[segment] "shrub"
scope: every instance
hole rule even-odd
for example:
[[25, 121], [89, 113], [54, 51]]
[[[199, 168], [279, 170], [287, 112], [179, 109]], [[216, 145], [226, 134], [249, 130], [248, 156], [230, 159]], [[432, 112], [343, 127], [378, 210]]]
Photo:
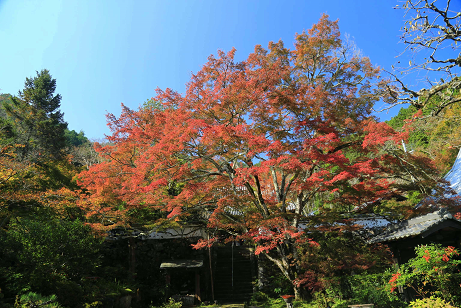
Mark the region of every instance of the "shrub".
[[63, 280], [64, 281], [59, 281], [55, 284], [53, 292], [57, 295], [58, 301], [60, 304], [66, 307], [71, 307], [80, 306], [84, 297], [83, 289], [79, 284], [73, 281]]
[[295, 307], [310, 308], [347, 308], [347, 300], [343, 299], [338, 296], [334, 290], [330, 289], [324, 289], [326, 290], [313, 293], [313, 297], [311, 301], [307, 304], [302, 305], [300, 304], [296, 304]]
[[431, 296], [430, 298], [418, 299], [414, 301], [410, 302], [409, 307], [414, 308], [455, 308], [455, 307], [449, 304], [449, 303], [442, 299]]
[[182, 306], [182, 302], [180, 301], [176, 301], [172, 298], [169, 298], [169, 301], [162, 306], [164, 308], [181, 308]]
[[83, 307], [86, 308], [96, 308], [102, 306], [103, 303], [100, 301], [96, 301], [94, 302], [88, 303], [84, 303]]
[[352, 304], [374, 304], [374, 308], [386, 308], [390, 307], [394, 308], [407, 307], [407, 304], [399, 299], [397, 295], [389, 292], [388, 282], [392, 274], [389, 269], [383, 273], [371, 274], [364, 273], [359, 275], [353, 275], [346, 277], [339, 277], [331, 278], [328, 287], [322, 291], [314, 293], [311, 302], [305, 307], [320, 308], [334, 307], [336, 308], [347, 307]]
[[374, 308], [389, 307], [403, 307], [407, 305], [404, 302], [400, 300], [397, 294], [388, 292], [389, 291], [387, 283], [393, 274], [388, 270], [383, 273], [375, 274], [368, 274], [354, 275], [349, 278], [351, 289], [351, 295], [350, 304], [360, 304], [367, 303], [374, 304]]
[[[182, 306], [182, 302], [180, 301], [176, 301], [175, 299], [171, 298], [169, 298], [168, 302], [164, 303], [160, 308], [181, 308]], [[152, 304], [148, 307], [151, 308], [156, 308], [158, 307], [152, 305]]]
[[259, 291], [255, 291], [257, 292], [254, 292], [250, 301], [250, 304], [255, 305], [268, 302], [270, 299], [270, 298], [266, 293]]
[[65, 281], [79, 282], [84, 277], [94, 271], [100, 263], [99, 250], [102, 240], [95, 237], [89, 227], [78, 221], [65, 221], [54, 219], [43, 221], [28, 219], [24, 218], [10, 224], [8, 234], [8, 243], [15, 248], [15, 262], [18, 266], [10, 266], [11, 271], [8, 279], [8, 285], [14, 285], [17, 293], [21, 293], [25, 290], [38, 292], [43, 294], [52, 293]]
[[57, 304], [57, 299], [56, 295], [44, 296], [33, 292], [29, 292], [20, 296], [18, 296], [14, 307], [17, 308], [39, 308], [37, 307], [44, 308], [61, 308], [58, 302]]
[[455, 248], [450, 246], [445, 248], [437, 244], [430, 245], [422, 245], [415, 248], [416, 257], [411, 259], [405, 264], [401, 265], [398, 270], [389, 281], [389, 284], [391, 292], [395, 291], [398, 286], [403, 286], [411, 288], [422, 298], [439, 297], [447, 302], [458, 304], [461, 302], [461, 290], [459, 286], [461, 281], [461, 277], [459, 270], [460, 260], [455, 258], [460, 254]]
[[287, 306], [284, 300], [279, 296], [275, 298], [271, 298], [270, 296], [263, 292], [259, 291], [255, 292], [254, 292], [250, 301], [250, 306], [272, 307], [278, 307], [282, 308]]

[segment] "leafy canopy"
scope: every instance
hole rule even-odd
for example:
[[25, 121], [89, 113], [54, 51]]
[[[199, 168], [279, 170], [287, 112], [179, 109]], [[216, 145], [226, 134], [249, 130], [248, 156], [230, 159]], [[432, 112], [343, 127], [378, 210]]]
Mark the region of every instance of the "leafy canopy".
[[[329, 228], [340, 220], [344, 229], [358, 227], [345, 218], [344, 213], [353, 213], [399, 191], [391, 178], [398, 175], [402, 182], [413, 183], [405, 168], [414, 159], [410, 154], [405, 162], [385, 152], [387, 146], [398, 145], [405, 134], [396, 132], [385, 123], [377, 123], [371, 114], [374, 103], [382, 98], [380, 71], [367, 58], [361, 56], [351, 42], [341, 40], [337, 22], [323, 15], [319, 22], [306, 32], [296, 35], [294, 49], [287, 49], [282, 41], [269, 43], [268, 49], [257, 46], [245, 61], [235, 62], [235, 48], [227, 53], [219, 51], [217, 56], [211, 56], [201, 70], [192, 76], [184, 96], [170, 89], [158, 90], [151, 103], [135, 112], [124, 106], [119, 119], [109, 113], [108, 122], [113, 134], [107, 138], [111, 143], [95, 148], [106, 160], [79, 174], [80, 182], [91, 193], [81, 206], [95, 226], [110, 227], [130, 222], [126, 214], [130, 209], [147, 208], [166, 213], [157, 223], [199, 224], [209, 229], [210, 240], [202, 240], [194, 247], [201, 248], [220, 240], [220, 236], [230, 239], [245, 239], [257, 244], [256, 253], [265, 253], [293, 283], [298, 275], [296, 266], [290, 261], [297, 252], [297, 246], [310, 241], [301, 228]], [[420, 189], [415, 183], [411, 189]], [[163, 107], [157, 108], [159, 101]]]

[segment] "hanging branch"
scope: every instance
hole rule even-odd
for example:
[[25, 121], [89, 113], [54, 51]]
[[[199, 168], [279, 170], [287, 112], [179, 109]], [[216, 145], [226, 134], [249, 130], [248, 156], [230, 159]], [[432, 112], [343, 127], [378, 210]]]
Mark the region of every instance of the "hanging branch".
[[[406, 75], [416, 70], [422, 70], [428, 73], [433, 72], [432, 76], [440, 81], [431, 81], [426, 77], [431, 89], [413, 90], [394, 74], [390, 73], [393, 83], [386, 86], [387, 91], [391, 98], [390, 105], [382, 110], [389, 109], [399, 104], [409, 103], [418, 109], [431, 108], [431, 115], [437, 115], [445, 108], [453, 104], [460, 102], [459, 91], [461, 87], [461, 80], [459, 76], [459, 69], [461, 65], [461, 52], [458, 47], [461, 40], [461, 12], [450, 8], [451, 1], [447, 0], [445, 8], [441, 8], [440, 1], [420, 0], [407, 0], [402, 7], [397, 6], [394, 8], [406, 10], [405, 16], [410, 16], [402, 29], [401, 41], [407, 46], [401, 55], [408, 51], [419, 57], [424, 54], [424, 59], [415, 58], [409, 61], [408, 68], [398, 68], [401, 74]], [[448, 49], [454, 52], [447, 53]]]

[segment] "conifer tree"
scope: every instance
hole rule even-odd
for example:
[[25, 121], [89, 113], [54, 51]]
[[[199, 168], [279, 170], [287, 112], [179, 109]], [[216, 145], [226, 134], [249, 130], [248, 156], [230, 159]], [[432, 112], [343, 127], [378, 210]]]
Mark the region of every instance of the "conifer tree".
[[22, 145], [19, 155], [19, 159], [32, 160], [36, 160], [39, 158], [60, 158], [66, 145], [65, 132], [67, 124], [63, 119], [63, 113], [59, 110], [61, 99], [61, 94], [55, 94], [56, 84], [56, 79], [53, 79], [48, 70], [45, 69], [37, 73], [37, 76], [32, 78], [26, 78], [24, 90], [18, 92], [18, 97], [13, 97], [11, 103], [4, 103], [3, 105], [8, 117], [13, 121], [16, 135], [15, 143]]

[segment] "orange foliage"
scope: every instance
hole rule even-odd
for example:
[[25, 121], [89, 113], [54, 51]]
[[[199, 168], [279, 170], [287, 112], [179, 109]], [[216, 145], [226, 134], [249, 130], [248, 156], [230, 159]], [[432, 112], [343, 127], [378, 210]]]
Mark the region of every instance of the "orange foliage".
[[[380, 90], [373, 86], [379, 79], [379, 69], [371, 65], [370, 60], [357, 54], [341, 40], [337, 23], [324, 15], [312, 29], [296, 36], [295, 49], [284, 48], [283, 42], [270, 43], [268, 51], [260, 46], [242, 62], [234, 61], [235, 49], [227, 53], [219, 51], [217, 57], [210, 56], [202, 69], [192, 76], [184, 96], [169, 89], [157, 91], [156, 101], [163, 104], [161, 110], [143, 108], [135, 112], [122, 105], [122, 116], [107, 115], [112, 134], [108, 139], [110, 144], [95, 148], [106, 160], [79, 174], [80, 183], [91, 193], [82, 205], [89, 215], [104, 224], [123, 221], [123, 212], [130, 208], [147, 207], [164, 211], [169, 218], [179, 221], [203, 221], [209, 229], [228, 232], [228, 239], [246, 239], [258, 244], [257, 252], [269, 253], [275, 249], [289, 249], [311, 240], [301, 237], [300, 221], [311, 226], [320, 225], [314, 214], [334, 220], [334, 215], [376, 201], [389, 195], [391, 181], [384, 179], [392, 170], [386, 163], [394, 158], [382, 152], [383, 142], [400, 142], [401, 136], [384, 124], [375, 123], [371, 114], [373, 104], [380, 99]], [[217, 241], [216, 236], [209, 241], [200, 241], [195, 248], [202, 248]], [[288, 265], [287, 272], [295, 269]]]

